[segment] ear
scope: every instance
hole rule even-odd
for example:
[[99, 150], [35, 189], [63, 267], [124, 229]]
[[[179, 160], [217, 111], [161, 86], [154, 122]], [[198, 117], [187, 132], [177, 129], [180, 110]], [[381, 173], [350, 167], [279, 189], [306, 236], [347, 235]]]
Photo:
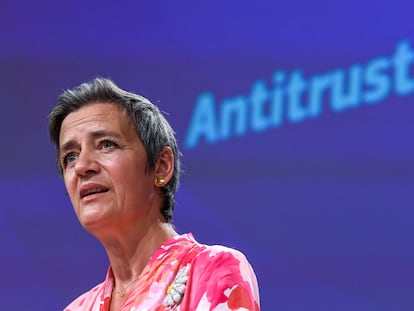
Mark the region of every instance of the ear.
[[154, 183], [156, 187], [162, 187], [166, 185], [171, 179], [174, 171], [174, 155], [171, 149], [171, 148], [166, 146], [163, 149], [160, 153], [156, 162], [155, 167], [154, 174], [155, 172], [155, 178]]

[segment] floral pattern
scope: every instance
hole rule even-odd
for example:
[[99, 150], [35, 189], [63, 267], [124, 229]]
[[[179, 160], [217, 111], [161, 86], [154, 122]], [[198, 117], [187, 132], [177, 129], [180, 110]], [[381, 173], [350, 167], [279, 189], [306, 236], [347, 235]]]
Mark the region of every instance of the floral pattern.
[[[236, 250], [221, 246], [209, 246], [198, 243], [191, 234], [185, 234], [167, 240], [159, 249], [155, 251], [141, 275], [140, 279], [133, 286], [130, 293], [126, 295], [124, 303], [119, 311], [165, 311], [169, 310], [184, 311], [228, 311], [235, 310], [244, 311], [248, 310], [259, 311], [259, 296], [257, 282], [254, 272], [244, 255]], [[68, 306], [64, 311], [108, 311], [114, 283], [114, 279], [111, 268], [109, 267], [105, 281], [79, 297]]]

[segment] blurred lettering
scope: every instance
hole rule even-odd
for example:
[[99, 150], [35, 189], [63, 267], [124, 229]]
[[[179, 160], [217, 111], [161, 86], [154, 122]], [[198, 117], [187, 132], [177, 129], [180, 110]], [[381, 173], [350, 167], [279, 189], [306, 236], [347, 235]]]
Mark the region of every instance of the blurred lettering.
[[246, 135], [249, 131], [254, 132], [262, 132], [282, 125], [284, 121], [295, 123], [299, 123], [319, 117], [325, 109], [334, 112], [341, 112], [367, 104], [377, 103], [384, 100], [391, 95], [392, 90], [399, 96], [405, 96], [414, 93], [414, 78], [413, 74], [414, 51], [409, 42], [405, 40], [398, 43], [393, 56], [374, 58], [366, 64], [353, 64], [347, 69], [338, 68], [326, 73], [316, 75], [306, 78], [302, 70], [297, 69], [289, 74], [283, 71], [277, 71], [273, 76], [273, 86], [269, 89], [265, 81], [261, 80], [254, 82], [249, 95], [237, 95], [230, 99], [223, 99], [218, 105], [219, 115], [216, 111], [216, 104], [212, 93], [205, 93], [199, 96], [196, 102], [185, 140], [185, 147], [189, 149], [197, 147], [202, 140], [208, 143], [212, 143]]

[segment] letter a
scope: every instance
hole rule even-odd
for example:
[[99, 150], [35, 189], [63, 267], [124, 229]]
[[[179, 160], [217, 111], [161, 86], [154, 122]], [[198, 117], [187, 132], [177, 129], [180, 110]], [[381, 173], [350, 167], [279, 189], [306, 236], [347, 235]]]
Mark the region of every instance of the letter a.
[[205, 93], [200, 95], [197, 99], [193, 114], [190, 123], [185, 140], [185, 148], [190, 149], [195, 148], [198, 144], [201, 138], [204, 137], [207, 143], [213, 143], [217, 140], [216, 111], [215, 113], [214, 98], [211, 93]]

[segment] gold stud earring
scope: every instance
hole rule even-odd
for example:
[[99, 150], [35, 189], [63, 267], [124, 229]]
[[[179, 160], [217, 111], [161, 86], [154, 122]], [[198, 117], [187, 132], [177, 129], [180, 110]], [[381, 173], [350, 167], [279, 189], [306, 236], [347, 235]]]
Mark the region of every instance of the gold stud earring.
[[155, 182], [157, 185], [161, 185], [164, 184], [165, 180], [163, 177], [157, 176], [155, 180]]

